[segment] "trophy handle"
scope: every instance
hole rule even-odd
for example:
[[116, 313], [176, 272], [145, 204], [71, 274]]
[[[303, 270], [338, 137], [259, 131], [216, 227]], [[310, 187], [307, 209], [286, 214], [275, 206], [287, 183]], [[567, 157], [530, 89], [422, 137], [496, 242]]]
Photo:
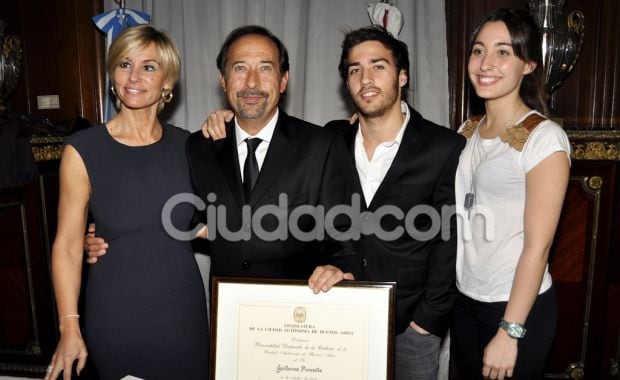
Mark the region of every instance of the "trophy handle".
[[585, 25], [584, 21], [585, 17], [583, 13], [579, 11], [573, 11], [568, 15], [567, 20], [568, 31], [575, 34], [577, 45], [576, 53], [566, 72], [565, 76], [572, 71], [579, 57], [580, 51], [583, 43], [584, 35]]

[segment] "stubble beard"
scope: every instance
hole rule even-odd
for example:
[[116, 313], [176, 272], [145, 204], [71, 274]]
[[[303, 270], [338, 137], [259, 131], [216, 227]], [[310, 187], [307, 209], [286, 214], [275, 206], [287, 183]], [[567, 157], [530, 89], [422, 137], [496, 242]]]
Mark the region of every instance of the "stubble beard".
[[251, 120], [256, 119], [262, 118], [266, 113], [268, 104], [269, 94], [262, 92], [254, 92], [250, 95], [259, 95], [263, 98], [262, 102], [256, 104], [250, 105], [245, 105], [242, 99], [243, 97], [249, 95], [247, 91], [238, 91], [237, 94], [237, 106], [238, 114], [239, 118]]
[[397, 96], [399, 90], [398, 86], [396, 86], [390, 90], [385, 92], [380, 92], [383, 96], [379, 99], [380, 101], [377, 105], [373, 105], [365, 102], [357, 97], [353, 97], [353, 102], [355, 103], [356, 109], [364, 118], [374, 118], [382, 116], [386, 114], [396, 102], [398, 97]]

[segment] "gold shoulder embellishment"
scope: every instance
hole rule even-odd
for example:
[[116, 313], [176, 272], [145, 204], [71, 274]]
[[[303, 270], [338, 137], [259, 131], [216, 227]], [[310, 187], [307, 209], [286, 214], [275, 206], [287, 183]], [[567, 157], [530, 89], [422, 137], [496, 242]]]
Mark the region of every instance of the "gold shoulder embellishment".
[[461, 130], [459, 133], [465, 137], [470, 138], [473, 134], [482, 118], [482, 116], [474, 116], [467, 120], [466, 124]]
[[530, 134], [539, 124], [547, 119], [537, 114], [531, 114], [518, 124], [512, 127], [508, 128], [501, 132], [499, 136], [502, 142], [507, 144], [517, 151], [521, 152]]

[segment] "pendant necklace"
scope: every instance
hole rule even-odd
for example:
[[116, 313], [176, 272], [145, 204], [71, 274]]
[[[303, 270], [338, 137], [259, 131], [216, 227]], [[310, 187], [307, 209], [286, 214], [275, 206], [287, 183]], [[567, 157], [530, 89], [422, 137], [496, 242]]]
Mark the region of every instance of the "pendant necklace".
[[[487, 150], [482, 145], [480, 139], [479, 131], [484, 121], [486, 126], [486, 114], [484, 119], [480, 121], [474, 133], [474, 139], [470, 159], [470, 190], [465, 194], [464, 207], [468, 214], [468, 219], [471, 219], [471, 210], [474, 206], [475, 200], [474, 186], [475, 182], [475, 176], [478, 170], [487, 159]], [[504, 127], [508, 128], [513, 118], [522, 106], [522, 102], [507, 120]], [[474, 157], [477, 151], [481, 151], [479, 154], [479, 160], [476, 164]]]
[[[480, 137], [478, 131], [480, 124], [474, 133], [474, 139], [470, 159], [470, 187], [469, 192], [465, 194], [464, 208], [467, 212], [468, 216], [468, 220], [471, 219], [471, 210], [473, 207], [475, 198], [474, 189], [474, 177], [478, 169], [483, 163], [486, 160], [487, 152], [480, 143]], [[475, 159], [475, 154], [480, 151], [479, 156], [479, 160], [476, 164]]]

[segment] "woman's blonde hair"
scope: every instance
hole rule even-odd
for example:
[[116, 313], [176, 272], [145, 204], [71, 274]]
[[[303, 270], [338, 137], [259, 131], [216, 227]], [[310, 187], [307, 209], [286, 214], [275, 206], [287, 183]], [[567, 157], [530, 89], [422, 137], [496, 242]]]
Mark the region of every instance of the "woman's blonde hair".
[[[159, 106], [158, 111], [161, 111], [165, 102], [170, 102], [172, 89], [178, 80], [180, 75], [180, 61], [178, 49], [175, 43], [166, 32], [156, 29], [149, 25], [138, 25], [123, 30], [112, 43], [108, 52], [107, 69], [110, 78], [113, 78], [114, 71], [130, 53], [153, 44], [159, 57], [159, 63], [164, 75], [166, 81], [170, 83], [171, 87], [162, 93], [162, 99]], [[120, 105], [117, 97], [117, 109]]]

